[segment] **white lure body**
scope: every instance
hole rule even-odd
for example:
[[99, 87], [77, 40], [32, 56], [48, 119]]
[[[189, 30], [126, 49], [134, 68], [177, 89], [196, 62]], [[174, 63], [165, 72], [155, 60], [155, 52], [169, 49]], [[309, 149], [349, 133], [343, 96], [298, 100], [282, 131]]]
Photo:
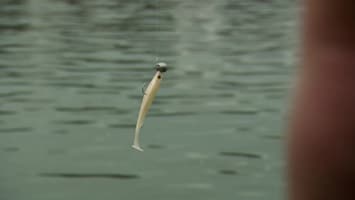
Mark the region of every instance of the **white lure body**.
[[[137, 150], [139, 151], [143, 151], [143, 150], [140, 146], [139, 138], [140, 132], [141, 127], [143, 126], [144, 120], [155, 97], [160, 87], [160, 84], [162, 79], [162, 75], [166, 70], [166, 68], [163, 69], [165, 70], [159, 70], [159, 68], [157, 68], [157, 70], [154, 76], [150, 82], [144, 93], [143, 99], [141, 104], [136, 125], [133, 144], [132, 147]], [[161, 67], [160, 65], [164, 65], [163, 67], [166, 67], [166, 63], [159, 63], [158, 62], [157, 67]]]

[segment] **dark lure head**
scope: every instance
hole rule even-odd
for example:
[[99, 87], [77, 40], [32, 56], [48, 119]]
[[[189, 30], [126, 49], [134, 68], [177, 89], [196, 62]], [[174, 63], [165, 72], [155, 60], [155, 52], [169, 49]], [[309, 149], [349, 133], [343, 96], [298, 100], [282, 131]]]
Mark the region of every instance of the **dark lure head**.
[[156, 70], [161, 72], [162, 73], [167, 71], [167, 64], [163, 62], [159, 62], [161, 63], [157, 63], [155, 67]]

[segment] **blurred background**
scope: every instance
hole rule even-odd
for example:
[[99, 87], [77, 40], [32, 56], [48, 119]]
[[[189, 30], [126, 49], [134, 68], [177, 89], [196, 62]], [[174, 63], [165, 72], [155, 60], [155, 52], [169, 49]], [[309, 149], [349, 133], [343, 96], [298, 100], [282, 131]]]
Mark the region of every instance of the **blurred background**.
[[[295, 64], [293, 56], [296, 42], [296, 2], [287, 0], [84, 0], [0, 0], [0, 200], [56, 200], [81, 199], [90, 200], [145, 199], [194, 200], [239, 199], [248, 200], [283, 199], [285, 189], [283, 171], [284, 166], [283, 139], [287, 107]], [[150, 80], [154, 73], [154, 66], [157, 61], [167, 62], [170, 67], [165, 76], [160, 90], [141, 131], [141, 143], [146, 152], [140, 153], [131, 148], [136, 120], [142, 97], [141, 86]]]

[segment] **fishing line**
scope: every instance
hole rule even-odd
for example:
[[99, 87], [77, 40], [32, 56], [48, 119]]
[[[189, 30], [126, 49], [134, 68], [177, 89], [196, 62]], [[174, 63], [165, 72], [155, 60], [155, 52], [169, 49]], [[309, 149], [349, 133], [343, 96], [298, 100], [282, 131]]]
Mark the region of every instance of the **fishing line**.
[[160, 15], [161, 9], [161, 5], [160, 0], [155, 0], [155, 4], [156, 10], [154, 18], [155, 26], [154, 24], [156, 31], [157, 35], [154, 37], [155, 39], [153, 46], [154, 46], [153, 54], [155, 55], [155, 63], [158, 63], [159, 61], [159, 40], [160, 36], [159, 35], [161, 32]]

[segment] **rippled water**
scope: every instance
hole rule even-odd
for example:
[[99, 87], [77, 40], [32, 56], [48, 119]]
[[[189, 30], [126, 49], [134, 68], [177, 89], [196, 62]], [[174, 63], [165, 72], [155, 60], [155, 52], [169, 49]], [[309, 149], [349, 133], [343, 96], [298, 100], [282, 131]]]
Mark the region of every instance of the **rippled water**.
[[[18, 0], [0, 2], [0, 169], [0, 200], [125, 199], [212, 199], [281, 199], [284, 189], [282, 181], [283, 160], [282, 155], [282, 131], [286, 104], [293, 66], [292, 55], [295, 18], [293, 2], [282, 0], [206, 0], [186, 1], [174, 0], [126, 1], [102, 0], [98, 1], [58, 0]], [[165, 77], [156, 100], [142, 130], [142, 145], [146, 150], [143, 154], [132, 150], [131, 146], [138, 109], [142, 96], [140, 87], [154, 75], [153, 65], [158, 61], [165, 61], [171, 66]]]

